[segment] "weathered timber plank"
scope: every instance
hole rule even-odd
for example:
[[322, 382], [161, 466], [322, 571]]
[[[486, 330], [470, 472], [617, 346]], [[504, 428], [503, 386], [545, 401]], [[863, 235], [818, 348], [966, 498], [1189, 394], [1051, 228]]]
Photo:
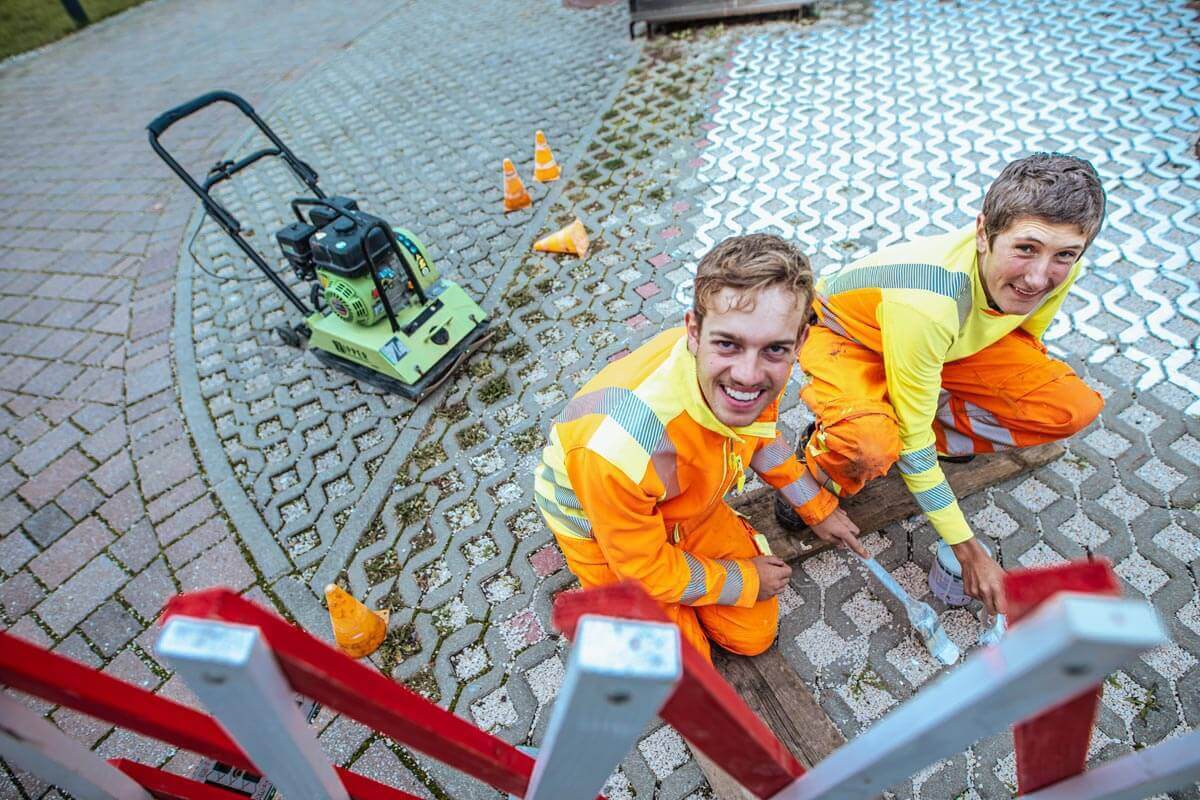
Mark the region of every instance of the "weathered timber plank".
[[[786, 661], [776, 644], [760, 656], [748, 657], [734, 655], [713, 647], [713, 664], [751, 709], [806, 768], [810, 768], [843, 744], [845, 739], [817, 702], [799, 676]], [[693, 752], [716, 797], [722, 800], [744, 800], [754, 797], [731, 778], [716, 764], [697, 751]]]
[[[942, 466], [957, 497], [963, 498], [1002, 481], [1019, 476], [1060, 458], [1066, 449], [1056, 442], [1029, 448], [979, 456], [973, 461], [965, 464], [947, 463]], [[858, 494], [843, 500], [841, 505], [863, 534], [874, 531], [919, 512], [919, 508], [894, 467], [886, 477], [868, 483]], [[766, 536], [774, 554], [786, 561], [802, 560], [831, 546], [818, 539], [809, 531], [793, 533], [780, 527], [774, 516], [774, 490], [768, 486], [734, 499], [730, 505], [746, 517], [758, 531]]]

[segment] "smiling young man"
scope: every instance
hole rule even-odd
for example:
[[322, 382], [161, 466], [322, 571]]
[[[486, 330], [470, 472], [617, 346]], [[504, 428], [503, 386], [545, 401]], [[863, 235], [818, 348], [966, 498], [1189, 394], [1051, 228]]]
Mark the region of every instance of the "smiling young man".
[[[993, 611], [1003, 611], [1002, 569], [975, 538], [938, 463], [939, 457], [963, 457], [1066, 438], [1091, 423], [1104, 401], [1065, 364], [1048, 356], [1040, 340], [1080, 272], [1081, 257], [1100, 229], [1106, 201], [1097, 174], [1088, 161], [1060, 154], [1041, 153], [1010, 163], [987, 191], [975, 224], [951, 234], [916, 240], [879, 251], [818, 282], [815, 306], [818, 318], [800, 353], [800, 364], [811, 379], [800, 394], [818, 420], [804, 450], [806, 462], [822, 485], [821, 497], [855, 494], [867, 480], [883, 475], [898, 460], [902, 477], [937, 532], [951, 545], [962, 567], [965, 590]], [[853, 528], [816, 529], [817, 535], [859, 548]]]
[[725, 503], [724, 496], [734, 486], [741, 488], [747, 466], [784, 494], [804, 520], [821, 529], [850, 524], [833, 499], [818, 499], [817, 483], [776, 428], [778, 402], [796, 360], [812, 301], [812, 273], [806, 256], [776, 236], [757, 234], [727, 239], [702, 258], [696, 273], [693, 308], [685, 314], [685, 327], [665, 331], [630, 354], [609, 364], [585, 385], [553, 424], [535, 479], [536, 502], [575, 575], [585, 588], [631, 579], [639, 582], [679, 626], [684, 639], [710, 658], [710, 639], [732, 652], [754, 655], [768, 648], [776, 636], [779, 594], [792, 572], [783, 561], [758, 551], [752, 528]]

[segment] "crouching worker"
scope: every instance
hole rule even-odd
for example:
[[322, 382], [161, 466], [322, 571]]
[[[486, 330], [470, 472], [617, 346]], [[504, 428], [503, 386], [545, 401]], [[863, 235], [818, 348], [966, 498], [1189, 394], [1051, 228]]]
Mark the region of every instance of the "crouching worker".
[[[1003, 570], [976, 540], [939, 465], [939, 460], [1040, 444], [1068, 437], [1093, 422], [1104, 401], [1064, 363], [1048, 356], [1041, 339], [1081, 271], [1081, 258], [1101, 226], [1106, 201], [1097, 174], [1089, 162], [1060, 154], [1040, 153], [1008, 164], [988, 190], [975, 223], [957, 232], [887, 247], [818, 282], [815, 306], [818, 318], [800, 352], [800, 364], [811, 379], [800, 394], [816, 418], [816, 427], [802, 451], [826, 498], [855, 494], [869, 480], [885, 474], [894, 463], [933, 527], [952, 548], [961, 565], [965, 591], [994, 611], [1003, 611]], [[861, 549], [853, 528], [817, 528], [816, 535]]]
[[580, 390], [553, 424], [535, 479], [536, 501], [569, 566], [585, 589], [630, 579], [639, 582], [679, 627], [685, 640], [711, 660], [710, 639], [731, 652], [749, 655], [767, 650], [777, 634], [778, 594], [787, 584], [792, 570], [782, 561], [759, 551], [751, 526], [725, 503], [725, 493], [744, 484], [744, 467], [750, 467], [792, 501], [801, 517], [812, 524], [838, 515], [835, 498], [816, 499], [818, 487], [776, 427], [777, 407], [803, 337], [812, 297], [812, 272], [806, 256], [778, 237], [759, 234], [726, 239], [698, 264], [692, 309], [685, 314], [685, 326], [663, 332], [633, 352], [607, 365]]

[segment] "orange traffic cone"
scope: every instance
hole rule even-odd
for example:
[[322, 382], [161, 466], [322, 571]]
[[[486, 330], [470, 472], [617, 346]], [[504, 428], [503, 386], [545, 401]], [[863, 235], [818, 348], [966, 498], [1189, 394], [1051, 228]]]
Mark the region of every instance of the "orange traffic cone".
[[503, 162], [504, 188], [504, 206], [506, 213], [530, 206], [532, 201], [511, 160], [506, 158]]
[[561, 175], [561, 169], [555, 160], [552, 152], [547, 143], [544, 133], [538, 129], [535, 138], [535, 162], [534, 179], [540, 182], [548, 182], [558, 179]]
[[546, 252], [572, 254], [583, 258], [586, 254], [590, 244], [587, 232], [580, 220], [576, 218], [571, 224], [552, 234], [546, 236], [534, 243], [534, 250]]
[[389, 610], [373, 611], [333, 583], [325, 586], [325, 596], [336, 643], [343, 652], [355, 658], [362, 658], [371, 654], [378, 648], [386, 636]]

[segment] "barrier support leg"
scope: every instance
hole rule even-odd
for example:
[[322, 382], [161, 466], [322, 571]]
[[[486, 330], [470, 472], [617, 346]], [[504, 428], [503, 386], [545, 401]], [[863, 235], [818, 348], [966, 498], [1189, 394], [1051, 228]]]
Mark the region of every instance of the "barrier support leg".
[[277, 663], [266, 647], [256, 627], [177, 616], [168, 620], [154, 648], [183, 678], [189, 687], [237, 742], [269, 781], [289, 800], [349, 800], [346, 791], [299, 710]]
[[679, 629], [674, 625], [587, 615], [581, 618], [562, 687], [557, 697], [544, 740], [535, 765], [526, 800], [591, 800], [598, 795], [606, 780], [636, 743], [638, 737], [674, 688], [681, 673]]
[[134, 781], [110, 765], [83, 745], [67, 736], [38, 714], [7, 695], [0, 693], [0, 756], [10, 763], [67, 792], [79, 800], [151, 800], [150, 795]]
[[954, 670], [941, 677], [817, 765], [774, 798], [778, 800], [845, 800], [875, 796], [922, 767], [961, 751], [974, 742], [1090, 686], [1138, 654], [1167, 641], [1153, 608], [1143, 602], [1065, 593], [1055, 597], [1010, 632], [998, 645], [978, 650]]
[[1157, 794], [1185, 788], [1200, 779], [1200, 730], [1186, 734], [1130, 754], [1031, 794], [1023, 796], [1028, 800], [1139, 800]]

